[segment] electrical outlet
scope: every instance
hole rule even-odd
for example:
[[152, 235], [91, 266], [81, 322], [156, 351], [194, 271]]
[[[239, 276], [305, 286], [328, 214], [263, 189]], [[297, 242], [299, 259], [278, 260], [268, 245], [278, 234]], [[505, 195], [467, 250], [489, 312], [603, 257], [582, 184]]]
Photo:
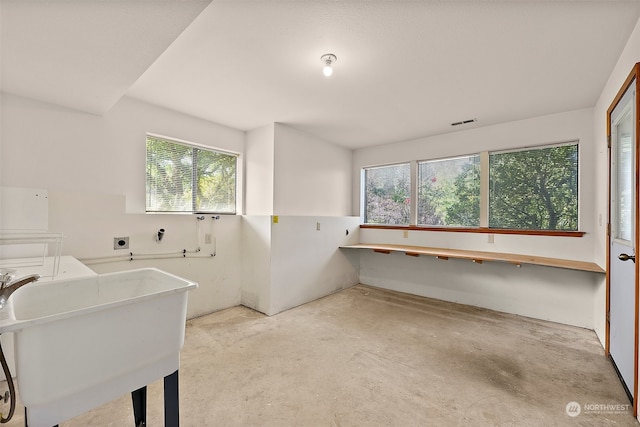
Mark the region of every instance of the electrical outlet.
[[121, 249], [128, 249], [129, 247], [129, 237], [114, 237], [114, 250]]
[[211, 234], [207, 233], [206, 235], [205, 233], [205, 244], [211, 244], [212, 242], [212, 238]]
[[408, 230], [404, 230], [403, 233], [403, 238], [408, 238]]
[[319, 231], [320, 231], [321, 227], [320, 222], [317, 222], [316, 225], [316, 230]]
[[488, 234], [488, 243], [494, 243], [494, 234]]

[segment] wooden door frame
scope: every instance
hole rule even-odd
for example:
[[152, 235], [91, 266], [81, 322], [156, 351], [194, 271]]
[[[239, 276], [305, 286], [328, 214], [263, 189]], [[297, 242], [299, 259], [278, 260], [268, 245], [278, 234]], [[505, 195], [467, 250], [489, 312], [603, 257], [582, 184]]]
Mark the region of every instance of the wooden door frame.
[[[640, 198], [639, 184], [640, 178], [639, 174], [640, 170], [640, 93], [637, 86], [638, 78], [640, 74], [640, 63], [636, 63], [629, 75], [615, 97], [607, 111], [607, 121], [606, 125], [608, 152], [608, 214], [606, 260], [606, 276], [605, 351], [606, 356], [610, 357], [610, 279], [611, 213], [611, 187], [612, 181], [611, 172], [611, 114], [616, 107], [631, 84], [636, 80], [635, 111], [635, 191], [634, 215], [635, 219], [634, 248], [640, 248], [640, 210], [639, 206]], [[637, 418], [638, 412], [638, 352], [639, 306], [640, 276], [640, 259], [634, 263], [635, 277], [634, 349], [634, 363], [633, 406], [633, 415]]]

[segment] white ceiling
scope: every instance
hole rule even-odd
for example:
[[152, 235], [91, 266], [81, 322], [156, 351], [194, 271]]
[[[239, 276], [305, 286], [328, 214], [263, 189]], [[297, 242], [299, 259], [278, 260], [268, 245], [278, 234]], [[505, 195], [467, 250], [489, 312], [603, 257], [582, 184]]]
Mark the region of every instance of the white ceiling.
[[[249, 130], [274, 122], [282, 122], [338, 144], [355, 148], [456, 131], [449, 123], [475, 118], [479, 121], [463, 128], [482, 126], [570, 110], [593, 107], [640, 15], [640, 1], [532, 0], [421, 1], [345, 0], [215, 0], [196, 17], [207, 1], [179, 0], [50, 0], [44, 1], [2, 0], [2, 87], [5, 91], [98, 113], [106, 112], [123, 94], [242, 130]], [[331, 79], [322, 76], [320, 56], [331, 52], [338, 56]]]
[[1, 86], [4, 91], [96, 114], [103, 114], [117, 102], [129, 88], [212, 0], [155, 1], [99, 0], [0, 0]]

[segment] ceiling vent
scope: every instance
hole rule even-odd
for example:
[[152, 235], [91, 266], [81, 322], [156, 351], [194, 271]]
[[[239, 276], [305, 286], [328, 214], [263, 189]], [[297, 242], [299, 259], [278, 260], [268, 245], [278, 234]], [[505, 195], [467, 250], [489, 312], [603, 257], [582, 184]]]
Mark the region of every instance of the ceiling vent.
[[471, 123], [477, 122], [477, 119], [475, 118], [471, 119], [470, 119], [457, 122], [451, 123], [451, 126], [458, 126]]

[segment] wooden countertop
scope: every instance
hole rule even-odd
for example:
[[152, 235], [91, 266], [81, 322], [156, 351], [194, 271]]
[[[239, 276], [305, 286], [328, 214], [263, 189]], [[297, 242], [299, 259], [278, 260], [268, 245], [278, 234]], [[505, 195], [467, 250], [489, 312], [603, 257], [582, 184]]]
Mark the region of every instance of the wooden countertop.
[[506, 262], [519, 266], [523, 264], [528, 264], [585, 271], [599, 273], [605, 273], [604, 269], [594, 263], [589, 262], [545, 257], [526, 255], [453, 249], [391, 244], [370, 244], [358, 243], [360, 244], [340, 246], [344, 249], [369, 249], [379, 253], [403, 252], [409, 256], [418, 256], [423, 255], [432, 256], [445, 260], [450, 258], [467, 259], [477, 263], [481, 263], [485, 261], [491, 261]]

